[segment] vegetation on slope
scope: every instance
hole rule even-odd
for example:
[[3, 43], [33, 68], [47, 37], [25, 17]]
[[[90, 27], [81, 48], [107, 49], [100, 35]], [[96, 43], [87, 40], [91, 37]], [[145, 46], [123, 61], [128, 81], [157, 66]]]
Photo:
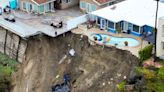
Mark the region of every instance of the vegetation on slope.
[[144, 89], [145, 87], [147, 91], [150, 92], [163, 92], [164, 90], [164, 66], [158, 69], [154, 70], [152, 70], [148, 69], [139, 67], [140, 68], [137, 68], [138, 73], [143, 75], [145, 79], [145, 84]]
[[17, 64], [16, 60], [10, 59], [8, 56], [1, 53], [0, 54], [0, 92], [9, 92], [9, 91], [11, 87], [11, 83], [12, 81], [11, 76], [12, 72], [16, 70], [16, 66]]

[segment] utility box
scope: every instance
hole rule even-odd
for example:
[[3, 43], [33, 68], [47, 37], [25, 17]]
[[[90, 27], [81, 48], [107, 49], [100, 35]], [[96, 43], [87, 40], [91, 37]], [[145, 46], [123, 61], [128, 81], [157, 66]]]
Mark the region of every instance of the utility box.
[[16, 9], [17, 7], [17, 0], [9, 0], [9, 5], [11, 9]]

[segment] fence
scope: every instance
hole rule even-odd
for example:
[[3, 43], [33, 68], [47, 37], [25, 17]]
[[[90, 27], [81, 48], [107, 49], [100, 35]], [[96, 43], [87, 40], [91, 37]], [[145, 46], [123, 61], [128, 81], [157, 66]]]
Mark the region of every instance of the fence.
[[80, 24], [87, 22], [87, 16], [89, 15], [85, 14], [87, 15], [83, 15], [79, 17], [72, 19], [68, 21], [67, 22], [67, 30], [71, 30], [75, 28]]

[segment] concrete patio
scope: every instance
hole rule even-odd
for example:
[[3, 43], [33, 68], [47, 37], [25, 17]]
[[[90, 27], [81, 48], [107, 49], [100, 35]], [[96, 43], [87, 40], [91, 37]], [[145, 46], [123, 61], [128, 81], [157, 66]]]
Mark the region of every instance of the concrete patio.
[[[78, 10], [79, 8], [77, 7], [73, 7], [68, 9], [62, 10], [56, 10], [55, 12], [51, 13], [47, 13], [43, 15], [30, 14], [25, 12], [16, 10], [17, 11], [12, 11], [12, 13], [11, 14], [15, 16], [16, 22], [14, 23], [9, 22], [5, 20], [4, 21], [4, 16], [5, 18], [6, 14], [1, 15], [0, 18], [0, 25], [5, 28], [12, 31], [14, 33], [22, 37], [27, 37], [43, 33], [43, 34], [47, 35], [51, 37], [55, 37], [64, 33], [68, 31], [67, 28], [67, 21], [68, 21], [79, 16], [84, 15]], [[43, 23], [46, 19], [53, 20], [56, 24], [60, 22], [61, 20], [63, 23], [63, 27], [61, 28], [55, 28], [51, 26], [48, 24]], [[54, 33], [57, 32], [57, 35]]]

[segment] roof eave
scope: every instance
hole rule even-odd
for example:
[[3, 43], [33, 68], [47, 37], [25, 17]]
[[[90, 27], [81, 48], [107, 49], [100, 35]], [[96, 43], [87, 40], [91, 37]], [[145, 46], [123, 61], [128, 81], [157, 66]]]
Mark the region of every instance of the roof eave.
[[116, 1], [114, 0], [113, 0], [103, 3], [102, 4], [95, 0], [93, 0], [97, 5], [101, 6], [113, 1]]
[[40, 4], [36, 2], [33, 0], [31, 1], [33, 2], [39, 6], [50, 2], [56, 1], [57, 0], [53, 0], [43, 3]]

